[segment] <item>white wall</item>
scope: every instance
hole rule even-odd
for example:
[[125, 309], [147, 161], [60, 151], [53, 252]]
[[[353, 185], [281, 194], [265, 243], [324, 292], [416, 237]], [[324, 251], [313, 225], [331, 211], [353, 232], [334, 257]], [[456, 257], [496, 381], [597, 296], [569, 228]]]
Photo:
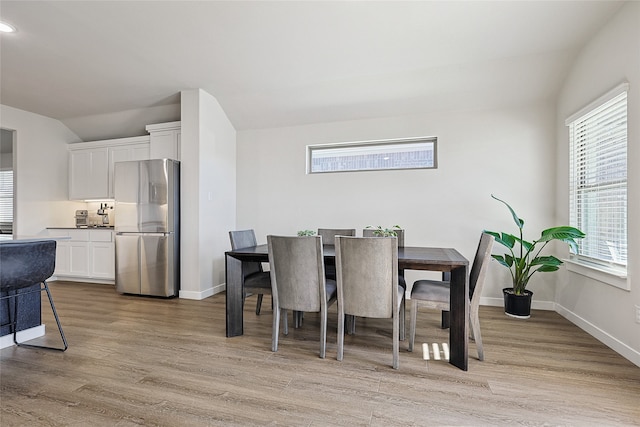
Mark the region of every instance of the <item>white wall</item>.
[[558, 178], [557, 183], [558, 218], [566, 223], [568, 216], [568, 132], [564, 123], [566, 118], [622, 82], [627, 81], [631, 84], [628, 96], [628, 277], [631, 288], [628, 292], [574, 273], [564, 273], [564, 279], [559, 281], [556, 296], [558, 311], [640, 366], [640, 324], [635, 323], [635, 306], [640, 306], [640, 224], [635, 220], [640, 217], [640, 2], [627, 2], [612, 19], [582, 50], [567, 78], [558, 100], [557, 135]]
[[16, 219], [14, 235], [35, 235], [43, 232], [47, 226], [64, 226], [73, 224], [73, 217], [77, 204], [68, 200], [68, 163], [67, 144], [80, 141], [78, 137], [60, 122], [60, 121], [7, 106], [0, 105], [0, 127], [16, 131], [16, 160], [15, 171], [17, 175], [16, 198]]
[[236, 132], [216, 99], [202, 90], [188, 90], [181, 93], [182, 104], [181, 111], [181, 258], [181, 285], [180, 298], [202, 299], [224, 289], [225, 271], [224, 252], [230, 249], [229, 244], [228, 231], [235, 228], [236, 208]]
[[[293, 235], [298, 230], [322, 227], [353, 228], [360, 230], [368, 225], [387, 227], [398, 224], [407, 230], [405, 244], [455, 247], [468, 258], [473, 257], [482, 229], [516, 232], [515, 225], [507, 209], [489, 196], [493, 193], [507, 200], [527, 222], [528, 237], [536, 238], [542, 229], [554, 225], [555, 147], [555, 110], [547, 104], [502, 110], [440, 113], [380, 119], [340, 122], [284, 128], [238, 132], [238, 229], [254, 228], [259, 243], [265, 243], [267, 234]], [[305, 174], [306, 145], [416, 136], [438, 136], [438, 170], [375, 171], [310, 175]], [[510, 285], [507, 270], [493, 263], [485, 292], [485, 301], [502, 305], [501, 289]], [[538, 306], [548, 308], [553, 300], [553, 278], [540, 275], [530, 283]], [[408, 276], [409, 282], [426, 274], [411, 272]]]

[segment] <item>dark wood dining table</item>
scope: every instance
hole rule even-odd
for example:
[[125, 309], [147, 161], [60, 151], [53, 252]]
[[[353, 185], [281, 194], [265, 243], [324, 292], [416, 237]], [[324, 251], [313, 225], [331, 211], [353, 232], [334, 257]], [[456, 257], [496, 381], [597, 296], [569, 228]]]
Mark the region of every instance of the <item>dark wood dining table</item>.
[[[449, 335], [450, 357], [450, 363], [459, 368], [466, 371], [468, 367], [469, 302], [469, 286], [468, 277], [469, 261], [456, 250], [451, 248], [423, 247], [399, 247], [398, 252], [398, 269], [413, 270], [424, 270], [450, 273], [451, 292], [450, 301], [450, 330]], [[243, 262], [268, 262], [268, 246], [264, 244], [225, 252], [226, 274], [226, 337], [243, 336], [243, 283], [242, 266]], [[335, 247], [331, 245], [323, 245], [325, 263], [335, 263]]]

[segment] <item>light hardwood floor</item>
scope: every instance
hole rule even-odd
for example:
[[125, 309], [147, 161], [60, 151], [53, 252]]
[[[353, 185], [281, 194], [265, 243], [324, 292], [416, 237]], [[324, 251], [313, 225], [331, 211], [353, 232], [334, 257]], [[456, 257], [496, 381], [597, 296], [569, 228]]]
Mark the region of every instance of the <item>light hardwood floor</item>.
[[[65, 353], [14, 347], [1, 350], [0, 368], [1, 402], [0, 423], [3, 427], [24, 425], [99, 426], [159, 425], [168, 426], [265, 425], [318, 426], [351, 425], [374, 426], [415, 425], [559, 425], [568, 426], [640, 425], [640, 369], [554, 312], [537, 311], [526, 321], [510, 319], [498, 307], [482, 307], [480, 313], [486, 360], [480, 363], [476, 358], [475, 345], [471, 342], [469, 372], [463, 372], [443, 361], [423, 361], [420, 342], [446, 342], [448, 333], [439, 328], [439, 312], [423, 310], [418, 314], [417, 349], [412, 354], [406, 351], [408, 340], [401, 343], [400, 370], [392, 370], [391, 320], [358, 319], [356, 336], [346, 336], [344, 362], [336, 361], [336, 305], [330, 311], [327, 359], [318, 358], [318, 315], [306, 313], [303, 327], [280, 339], [279, 352], [270, 352], [272, 313], [266, 296], [261, 316], [254, 315], [255, 296], [248, 299], [245, 309], [245, 336], [227, 339], [225, 335], [225, 299], [223, 293], [201, 301], [160, 299], [118, 295], [112, 286], [59, 282], [50, 285], [70, 347]], [[46, 337], [37, 340], [57, 343], [57, 332], [48, 305], [43, 304], [43, 318], [48, 327]]]

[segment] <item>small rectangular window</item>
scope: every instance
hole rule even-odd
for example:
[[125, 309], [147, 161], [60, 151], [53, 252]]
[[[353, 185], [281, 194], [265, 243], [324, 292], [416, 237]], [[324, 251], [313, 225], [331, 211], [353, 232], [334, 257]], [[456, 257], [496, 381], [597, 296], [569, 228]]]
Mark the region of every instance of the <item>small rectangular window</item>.
[[586, 237], [578, 241], [579, 250], [576, 259], [626, 270], [627, 262], [627, 95], [628, 85], [624, 84], [615, 89], [568, 119], [570, 146], [570, 225], [578, 228], [586, 233]]
[[313, 173], [404, 169], [429, 169], [437, 167], [437, 138], [433, 137], [361, 142], [330, 144], [308, 146], [308, 152], [307, 173]]

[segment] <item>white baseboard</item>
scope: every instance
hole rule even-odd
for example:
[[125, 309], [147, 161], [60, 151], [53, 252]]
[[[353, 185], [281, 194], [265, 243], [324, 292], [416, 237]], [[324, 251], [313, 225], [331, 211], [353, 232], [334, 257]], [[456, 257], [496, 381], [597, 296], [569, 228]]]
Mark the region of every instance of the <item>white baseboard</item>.
[[227, 285], [223, 283], [212, 287], [202, 291], [189, 291], [179, 290], [179, 298], [197, 300], [201, 300], [224, 291], [225, 291]]
[[[556, 306], [555, 302], [547, 301], [537, 301], [533, 299], [531, 309], [541, 310], [554, 311]], [[480, 305], [493, 306], [500, 306], [498, 307], [504, 306], [504, 299], [502, 298], [481, 297], [480, 301]]]
[[[17, 340], [22, 343], [22, 342], [37, 338], [45, 335], [45, 325], [44, 324], [20, 331], [16, 334], [17, 336]], [[13, 334], [8, 334], [0, 337], [0, 350], [15, 345], [13, 341]]]
[[556, 307], [555, 311], [609, 347], [639, 367], [640, 367], [640, 353], [583, 318], [572, 312], [558, 303]]
[[115, 285], [115, 280], [99, 279], [91, 278], [87, 278], [72, 276], [58, 276], [54, 275], [47, 280], [47, 282], [63, 281], [74, 282], [90, 283], [110, 285]]
[[[532, 309], [556, 311], [556, 312], [586, 332], [606, 345], [610, 348], [636, 365], [640, 367], [640, 353], [583, 318], [577, 315], [561, 305], [548, 301], [536, 301], [535, 298], [532, 304]], [[481, 297], [480, 304], [488, 306], [503, 306], [504, 302], [502, 298]]]

